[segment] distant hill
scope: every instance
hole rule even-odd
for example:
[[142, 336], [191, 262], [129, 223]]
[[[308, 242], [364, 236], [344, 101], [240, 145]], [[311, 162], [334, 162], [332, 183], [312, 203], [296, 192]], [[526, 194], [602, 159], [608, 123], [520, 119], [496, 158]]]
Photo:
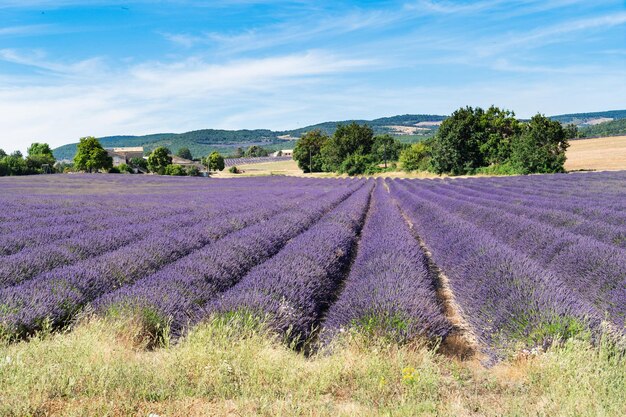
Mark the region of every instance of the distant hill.
[[[332, 136], [338, 124], [347, 124], [354, 122], [371, 126], [376, 134], [391, 134], [408, 143], [417, 141], [433, 135], [439, 124], [448, 116], [420, 114], [415, 115], [407, 114], [370, 120], [349, 120], [325, 122], [296, 129], [283, 131], [274, 131], [265, 129], [247, 130], [227, 130], [205, 129], [182, 133], [164, 133], [141, 136], [114, 136], [99, 138], [104, 147], [118, 147], [143, 146], [147, 153], [159, 146], [167, 146], [173, 153], [184, 147], [190, 148], [193, 157], [201, 157], [215, 150], [225, 155], [232, 154], [237, 147], [246, 148], [253, 145], [258, 145], [271, 150], [286, 149], [293, 148], [296, 139], [307, 131], [318, 129]], [[564, 124], [572, 123], [578, 126], [586, 137], [624, 134], [624, 123], [620, 120], [626, 120], [626, 110], [615, 110], [611, 111], [557, 115], [550, 117]], [[72, 159], [76, 152], [76, 142], [54, 149], [54, 154], [57, 159]]]
[[582, 127], [590, 126], [621, 119], [626, 119], [626, 110], [614, 110], [610, 111], [598, 112], [568, 114], [553, 116], [549, 117], [564, 124], [573, 124]]
[[[417, 141], [421, 137], [431, 136], [437, 128], [440, 121], [444, 120], [446, 116], [436, 115], [403, 115], [369, 120], [349, 120], [333, 122], [326, 122], [297, 129], [284, 131], [274, 131], [265, 129], [249, 130], [226, 130], [206, 129], [177, 134], [173, 133], [165, 133], [140, 136], [114, 136], [98, 138], [104, 147], [118, 147], [143, 146], [147, 153], [159, 146], [167, 146], [173, 153], [183, 147], [189, 148], [194, 157], [201, 157], [215, 150], [226, 155], [233, 153], [237, 147], [246, 148], [253, 145], [258, 145], [270, 150], [287, 149], [293, 148], [296, 139], [306, 132], [315, 129], [319, 129], [329, 134], [333, 134], [338, 124], [347, 124], [353, 121], [360, 123], [366, 123], [372, 127], [376, 134], [389, 133], [397, 136], [404, 141]], [[76, 152], [76, 142], [52, 150], [57, 160], [72, 159]], [[433, 122], [432, 124], [416, 125], [425, 122]]]
[[581, 137], [587, 138], [596, 137], [617, 136], [626, 135], [626, 117], [621, 119], [615, 120], [598, 124], [592, 126], [584, 127], [579, 130]]

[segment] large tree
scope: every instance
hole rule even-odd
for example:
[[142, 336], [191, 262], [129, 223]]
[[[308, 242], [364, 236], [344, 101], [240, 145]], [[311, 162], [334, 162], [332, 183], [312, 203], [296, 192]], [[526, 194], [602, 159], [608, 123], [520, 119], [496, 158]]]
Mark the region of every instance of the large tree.
[[204, 158], [203, 163], [209, 171], [220, 171], [224, 170], [225, 166], [225, 162], [223, 156], [214, 150], [211, 154]]
[[378, 163], [385, 163], [391, 161], [397, 161], [403, 148], [405, 147], [402, 143], [388, 134], [383, 135], [378, 135], [374, 137], [371, 149], [371, 153], [374, 160]]
[[183, 148], [179, 148], [176, 154], [179, 157], [184, 159], [191, 160], [193, 159], [192, 154], [189, 148], [185, 147], [181, 147]]
[[247, 157], [263, 157], [268, 156], [268, 151], [263, 148], [259, 146], [255, 145], [253, 145], [249, 147], [245, 153], [246, 158]]
[[432, 143], [432, 167], [437, 174], [446, 173], [457, 175], [472, 173], [475, 169], [492, 164], [501, 164], [509, 159], [511, 151], [511, 141], [519, 133], [519, 124], [512, 112], [492, 106], [486, 111], [480, 108], [473, 108], [468, 106], [457, 110], [450, 117], [443, 121]]
[[74, 158], [74, 166], [76, 170], [92, 172], [104, 169], [107, 170], [112, 168], [112, 158], [110, 157], [96, 138], [92, 136], [81, 138], [77, 147], [77, 152]]
[[51, 168], [55, 165], [56, 160], [51, 149], [48, 144], [44, 143], [34, 143], [27, 149], [28, 155], [26, 159], [26, 164], [32, 172], [40, 172], [43, 166], [43, 165], [47, 165]]
[[567, 136], [567, 132], [558, 121], [554, 121], [538, 113], [527, 123], [523, 125], [521, 134], [514, 139], [512, 147], [511, 163], [518, 172], [523, 174], [536, 173], [547, 173], [564, 172], [564, 164], [566, 160], [565, 152], [569, 145]]
[[348, 125], [339, 125], [331, 138], [326, 142], [321, 151], [323, 162], [323, 171], [339, 171], [344, 160], [349, 156], [355, 154], [366, 155], [370, 153], [373, 143], [373, 130], [367, 125], [360, 125], [354, 122]]
[[297, 141], [293, 151], [293, 159], [297, 161], [299, 167], [306, 173], [322, 171], [322, 167], [321, 148], [328, 142], [329, 137], [320, 130], [317, 129], [306, 133]]
[[152, 152], [148, 157], [148, 167], [150, 171], [163, 175], [165, 173], [166, 167], [172, 163], [172, 158], [169, 149], [161, 146], [156, 148]]

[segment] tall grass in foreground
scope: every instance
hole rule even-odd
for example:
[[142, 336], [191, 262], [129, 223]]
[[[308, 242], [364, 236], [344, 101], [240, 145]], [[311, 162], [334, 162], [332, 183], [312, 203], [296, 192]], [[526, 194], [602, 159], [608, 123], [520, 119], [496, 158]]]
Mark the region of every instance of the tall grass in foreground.
[[543, 353], [527, 356], [515, 356], [487, 370], [474, 362], [462, 362], [438, 354], [418, 343], [399, 345], [349, 332], [333, 346], [331, 350], [308, 358], [290, 349], [265, 331], [254, 320], [233, 317], [201, 324], [177, 344], [152, 350], [146, 348], [150, 342], [136, 320], [91, 319], [65, 334], [41, 334], [28, 342], [0, 345], [0, 416], [57, 415], [145, 415], [153, 413], [163, 416], [228, 415], [456, 415], [626, 415], [626, 361], [606, 343], [594, 349], [585, 341], [572, 339]]

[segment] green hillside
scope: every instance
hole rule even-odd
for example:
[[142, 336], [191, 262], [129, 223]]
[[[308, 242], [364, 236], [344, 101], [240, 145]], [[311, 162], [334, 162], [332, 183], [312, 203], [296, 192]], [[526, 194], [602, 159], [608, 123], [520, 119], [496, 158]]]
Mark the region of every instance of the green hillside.
[[578, 126], [584, 125], [590, 120], [601, 118], [608, 118], [616, 120], [621, 119], [626, 119], [626, 110], [613, 110], [611, 111], [568, 114], [553, 116], [550, 117], [551, 119], [556, 120], [564, 124], [574, 124]]
[[[173, 133], [165, 133], [140, 136], [114, 136], [99, 138], [104, 147], [118, 147], [143, 146], [147, 153], [159, 146], [167, 146], [173, 153], [183, 147], [189, 148], [195, 157], [201, 157], [215, 150], [225, 155], [232, 154], [237, 147], [246, 148], [253, 145], [259, 145], [269, 150], [288, 149], [295, 145], [295, 139], [310, 130], [319, 129], [329, 135], [333, 134], [338, 124], [347, 124], [354, 122], [371, 126], [376, 134], [393, 134], [406, 143], [415, 142], [431, 136], [437, 131], [437, 126], [426, 125], [416, 129], [418, 122], [440, 122], [448, 116], [420, 114], [416, 115], [407, 114], [370, 120], [349, 120], [325, 122], [292, 130], [274, 131], [265, 129], [247, 130], [228, 130], [206, 129], [177, 134]], [[565, 124], [572, 123], [581, 127], [582, 134], [587, 137], [625, 134], [623, 120], [626, 120], [626, 109], [601, 112], [568, 114], [551, 116], [551, 118]], [[54, 156], [60, 160], [73, 158], [76, 151], [76, 142], [54, 149]], [[616, 120], [586, 127], [586, 122], [600, 118], [611, 118]]]
[[[245, 148], [254, 145], [262, 146], [268, 149], [281, 149], [293, 147], [292, 141], [286, 141], [278, 138], [279, 133], [268, 130], [243, 130], [235, 131], [207, 129], [178, 134], [170, 133], [141, 136], [117, 136], [98, 138], [105, 148], [114, 147], [144, 146], [146, 154], [158, 146], [167, 146], [173, 153], [183, 147], [189, 148], [195, 157], [205, 156], [214, 150], [224, 154], [232, 153], [238, 147]], [[72, 159], [76, 152], [76, 142], [54, 149], [54, 154], [57, 159]]]
[[[419, 131], [417, 135], [408, 135], [396, 131], [386, 126], [413, 126], [417, 123], [427, 121], [442, 121], [446, 116], [434, 115], [404, 115], [371, 120], [352, 120], [322, 123], [292, 130], [282, 131], [274, 131], [265, 129], [249, 130], [227, 130], [205, 129], [178, 134], [172, 133], [166, 133], [141, 136], [114, 136], [98, 138], [104, 147], [120, 147], [143, 146], [146, 153], [159, 146], [167, 146], [173, 153], [183, 147], [189, 148], [194, 157], [201, 157], [215, 150], [226, 155], [233, 153], [237, 147], [246, 148], [253, 145], [262, 146], [269, 150], [289, 149], [295, 147], [295, 140], [289, 138], [297, 138], [305, 132], [315, 129], [320, 129], [329, 134], [334, 133], [337, 125], [350, 123], [354, 121], [360, 123], [366, 123], [373, 127], [376, 134], [388, 133], [401, 136], [404, 141], [415, 141], [432, 134], [436, 127], [427, 127]], [[76, 152], [76, 142], [54, 149], [54, 155], [58, 160], [67, 159], [72, 159]]]
[[592, 137], [615, 136], [626, 135], [626, 118], [621, 119], [602, 123], [592, 126], [581, 128], [579, 132], [581, 137], [585, 137], [587, 138]]

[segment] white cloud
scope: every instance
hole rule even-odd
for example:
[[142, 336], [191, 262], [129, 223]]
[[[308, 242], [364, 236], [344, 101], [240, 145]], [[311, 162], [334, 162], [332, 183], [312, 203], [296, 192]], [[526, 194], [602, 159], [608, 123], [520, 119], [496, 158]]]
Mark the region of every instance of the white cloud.
[[[325, 78], [334, 74], [358, 71], [371, 66], [375, 62], [351, 59], [319, 51], [254, 60], [241, 60], [220, 64], [211, 64], [198, 59], [190, 59], [176, 64], [148, 63], [133, 66], [124, 71], [92, 74], [88, 63], [66, 64], [50, 63], [43, 60], [26, 59], [15, 51], [0, 51], [2, 58], [29, 65], [37, 61], [37, 67], [66, 75], [49, 86], [51, 79], [47, 78], [44, 85], [19, 85], [12, 82], [10, 77], [0, 78], [0, 124], [5, 132], [0, 138], [0, 147], [10, 150], [25, 149], [33, 140], [46, 141], [55, 147], [87, 135], [99, 136], [124, 133], [136, 134], [167, 131], [179, 131], [218, 126], [235, 128], [234, 122], [224, 122], [228, 115], [257, 108], [267, 112], [267, 103], [278, 103], [277, 97], [297, 96], [325, 82]], [[268, 126], [263, 118], [256, 117], [246, 123], [245, 127]]]

